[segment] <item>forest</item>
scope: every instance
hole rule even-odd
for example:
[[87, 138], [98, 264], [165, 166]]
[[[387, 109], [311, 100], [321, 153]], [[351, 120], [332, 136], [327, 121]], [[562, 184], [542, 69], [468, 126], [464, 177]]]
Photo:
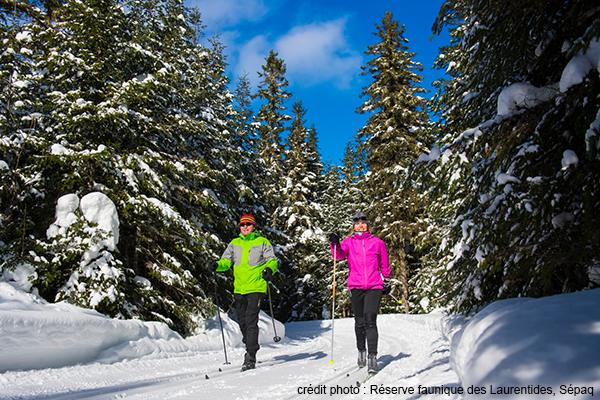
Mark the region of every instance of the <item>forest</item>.
[[[367, 122], [346, 146], [342, 165], [324, 164], [319, 153], [318, 127], [306, 120], [306, 108], [289, 90], [285, 60], [272, 50], [259, 71], [260, 84], [254, 89], [247, 76], [228, 79], [225, 48], [217, 35], [205, 41], [201, 13], [178, 0], [70, 0], [58, 1], [0, 0], [0, 279], [52, 302], [66, 301], [117, 318], [164, 322], [183, 335], [192, 335], [200, 319], [213, 314], [217, 303], [227, 312], [232, 302], [232, 274], [216, 275], [206, 268], [239, 233], [238, 218], [246, 212], [256, 216], [259, 231], [274, 245], [280, 267], [273, 280], [275, 316], [282, 322], [331, 318], [333, 271], [327, 233], [337, 230], [349, 234], [352, 216], [358, 209], [370, 215], [374, 234], [385, 241], [390, 255], [393, 290], [381, 305], [384, 313], [426, 313], [438, 308], [461, 313], [476, 311], [495, 300], [518, 297], [540, 297], [594, 288], [600, 286], [600, 65], [600, 7], [592, 0], [469, 0], [445, 1], [431, 30], [434, 35], [449, 34], [449, 45], [441, 48], [434, 65], [448, 76], [433, 83], [437, 91], [430, 101], [423, 96], [421, 65], [415, 61], [401, 21], [388, 11], [377, 24], [362, 72], [372, 82], [364, 89], [357, 112], [368, 116]], [[350, 316], [348, 293], [343, 286], [347, 270], [343, 261], [336, 268], [336, 315]], [[89, 217], [91, 198], [115, 209], [118, 219], [107, 225]]]

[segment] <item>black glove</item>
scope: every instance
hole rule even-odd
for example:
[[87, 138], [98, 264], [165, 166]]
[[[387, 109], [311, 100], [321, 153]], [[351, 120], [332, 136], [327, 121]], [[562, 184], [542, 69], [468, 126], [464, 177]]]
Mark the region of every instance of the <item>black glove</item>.
[[383, 295], [387, 295], [391, 293], [391, 289], [392, 289], [391, 285], [390, 280], [391, 279], [388, 278], [384, 279], [383, 291], [382, 293]]
[[272, 278], [273, 274], [271, 268], [267, 267], [262, 272], [262, 277], [265, 281], [270, 282]]
[[213, 260], [212, 260], [206, 266], [209, 271], [216, 272], [218, 265], [217, 261]]
[[331, 234], [330, 232], [329, 238], [330, 242], [335, 243], [333, 244], [338, 244], [340, 240], [340, 236], [339, 232], [332, 232]]

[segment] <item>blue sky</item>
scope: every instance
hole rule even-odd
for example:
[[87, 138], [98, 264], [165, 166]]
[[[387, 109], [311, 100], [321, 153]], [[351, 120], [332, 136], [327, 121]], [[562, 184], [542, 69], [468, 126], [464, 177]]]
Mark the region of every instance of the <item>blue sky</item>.
[[227, 46], [226, 52], [229, 65], [227, 72], [232, 81], [232, 91], [239, 76], [247, 72], [255, 92], [259, 81], [257, 74], [272, 48], [286, 62], [289, 89], [293, 96], [287, 105], [290, 116], [292, 103], [299, 99], [306, 110], [307, 128], [314, 124], [319, 136], [319, 146], [324, 162], [330, 161], [339, 164], [346, 144], [366, 122], [368, 116], [354, 113], [362, 102], [359, 95], [369, 83], [368, 77], [360, 77], [361, 68], [369, 59], [364, 53], [369, 45], [377, 43], [378, 39], [373, 33], [386, 11], [391, 11], [396, 19], [405, 27], [404, 37], [409, 40], [409, 51], [417, 53], [414, 60], [423, 64], [423, 87], [430, 90], [430, 84], [444, 73], [431, 69], [439, 48], [449, 40], [445, 37], [432, 37], [431, 28], [444, 0], [407, 1], [403, 0], [366, 1], [348, 0], [188, 0], [188, 5], [199, 7], [208, 37], [218, 33], [222, 42]]

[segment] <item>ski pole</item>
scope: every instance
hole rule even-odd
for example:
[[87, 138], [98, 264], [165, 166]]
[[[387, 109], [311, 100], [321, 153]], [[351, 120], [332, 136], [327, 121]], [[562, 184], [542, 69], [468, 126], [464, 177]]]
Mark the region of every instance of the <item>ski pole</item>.
[[221, 333], [222, 337], [224, 353], [225, 357], [225, 364], [230, 364], [228, 361], [227, 356], [225, 340], [222, 321], [220, 314], [220, 309], [218, 304], [217, 289], [217, 285], [216, 278], [214, 282], [215, 298], [215, 304], [217, 308], [217, 312], [219, 320]]
[[282, 292], [277, 288], [276, 284], [275, 286], [271, 280], [270, 283], [271, 287], [273, 287], [275, 289], [276, 293], [280, 294]]
[[402, 300], [397, 299], [395, 296], [390, 293], [387, 295], [389, 295], [400, 304], [402, 304]]
[[274, 334], [275, 335], [273, 339], [275, 343], [281, 341], [281, 337], [278, 336], [276, 332], [275, 324], [273, 314], [273, 310], [271, 297], [270, 286], [270, 282], [267, 282], [267, 288], [269, 301], [271, 317], [273, 326]]
[[332, 325], [331, 323], [332, 329], [332, 339], [331, 356], [330, 365], [334, 363], [333, 357], [334, 341], [334, 329], [335, 307], [335, 299], [336, 277], [336, 254], [337, 244], [334, 243], [334, 255], [333, 270], [332, 293]]

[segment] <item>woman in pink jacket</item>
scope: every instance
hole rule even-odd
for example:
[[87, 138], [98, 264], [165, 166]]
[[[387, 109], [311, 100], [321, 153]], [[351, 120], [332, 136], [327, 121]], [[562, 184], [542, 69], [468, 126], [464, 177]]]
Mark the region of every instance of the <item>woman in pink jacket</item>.
[[368, 373], [378, 373], [377, 358], [378, 332], [376, 322], [379, 305], [385, 287], [387, 293], [389, 293], [389, 286], [390, 270], [387, 250], [384, 242], [370, 233], [370, 223], [365, 213], [359, 212], [353, 218], [353, 229], [351, 234], [340, 243], [340, 235], [336, 232], [330, 234], [330, 242], [332, 253], [336, 259], [348, 259], [349, 273], [347, 281], [355, 320], [355, 330], [358, 352], [358, 365], [362, 368], [368, 364]]

